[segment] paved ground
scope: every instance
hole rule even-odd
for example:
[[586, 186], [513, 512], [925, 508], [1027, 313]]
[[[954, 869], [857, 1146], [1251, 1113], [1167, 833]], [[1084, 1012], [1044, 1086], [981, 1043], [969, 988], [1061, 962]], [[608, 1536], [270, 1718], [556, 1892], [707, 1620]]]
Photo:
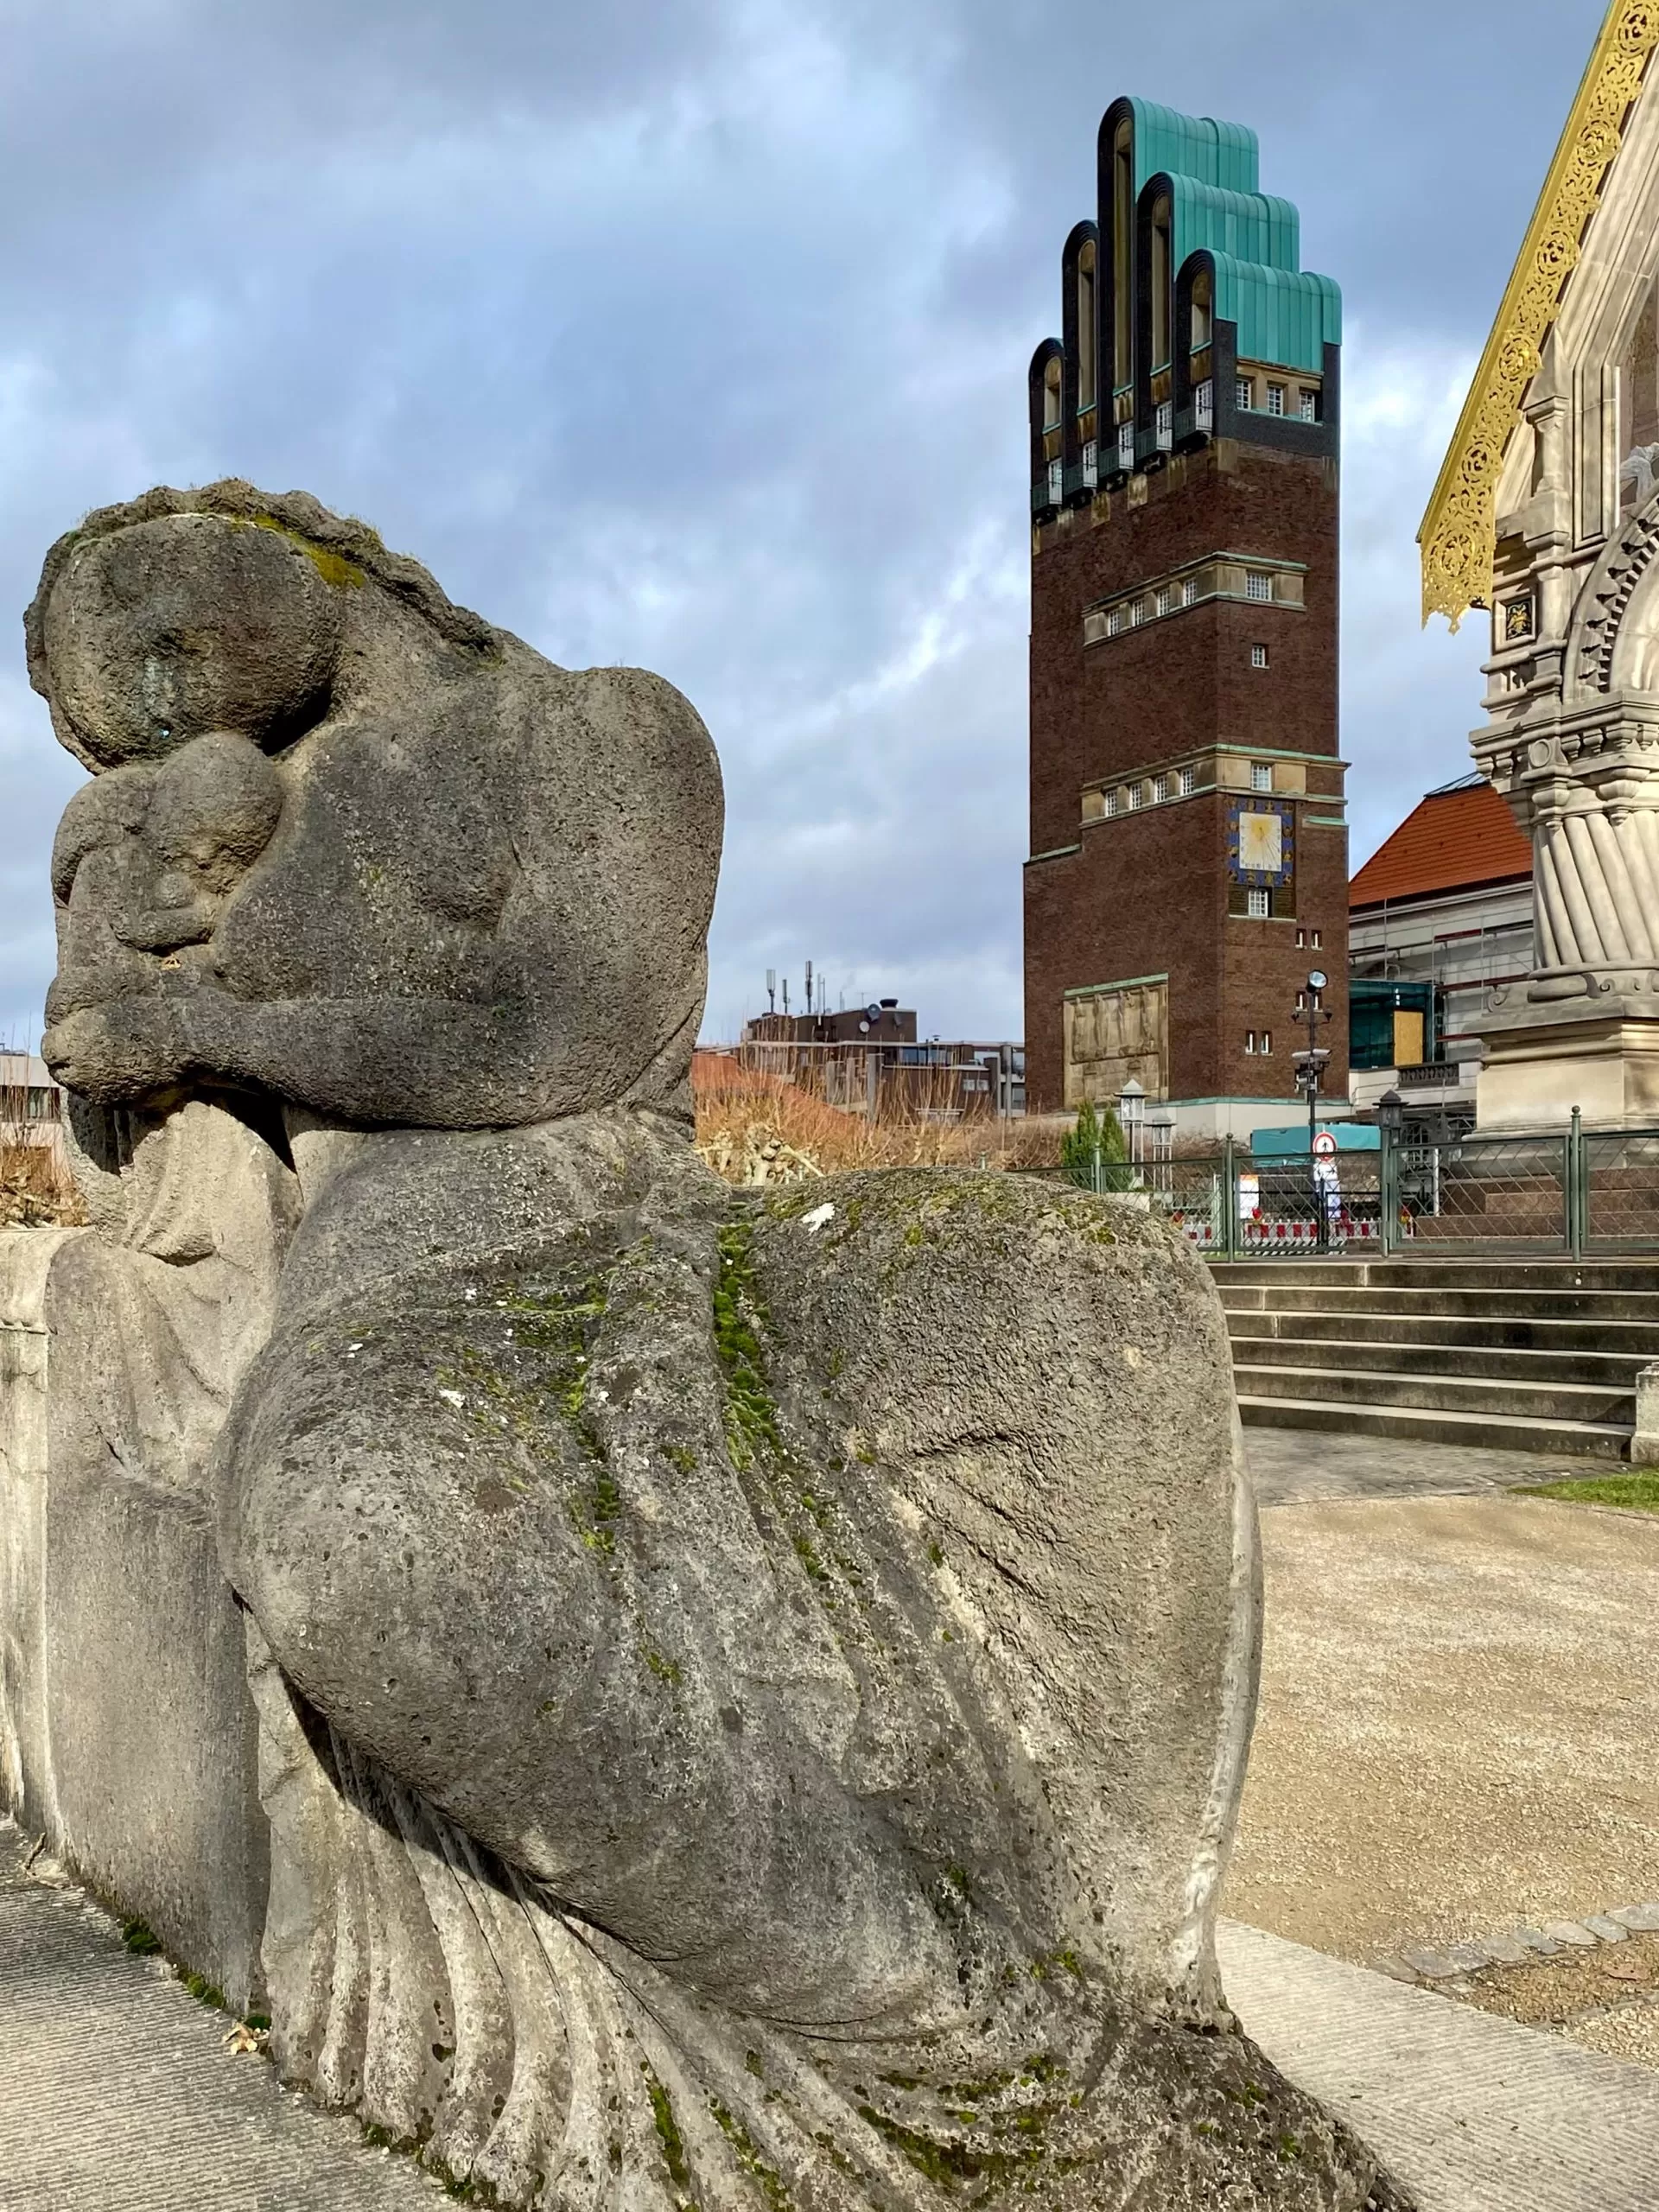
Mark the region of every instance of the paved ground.
[[24, 1848], [14, 1828], [0, 1821], [0, 2212], [414, 2212], [448, 2202], [444, 2190], [404, 2160], [365, 2146], [354, 2123], [327, 2118], [278, 2088], [273, 2069], [259, 2056], [233, 2056], [222, 2046], [228, 2020], [192, 1999], [156, 1962], [130, 1957], [110, 1920], [69, 1886], [21, 1878]]
[[[1506, 1496], [1496, 1485], [1562, 1471], [1549, 1460], [1252, 1430], [1247, 1437], [1264, 1500], [1262, 1523], [1267, 1605], [1262, 1703], [1225, 1909], [1237, 1919], [1358, 1962], [1659, 1897], [1659, 1691], [1653, 1664], [1653, 1601], [1659, 1581], [1659, 1518]], [[1489, 1976], [1478, 1998], [1562, 2027], [1587, 2046], [1652, 2065], [1659, 2061], [1659, 1993], [1622, 1987], [1603, 1961], [1605, 2009], [1583, 1993], [1571, 2005], [1518, 1970]]]
[[1263, 1506], [1357, 1498], [1492, 1494], [1527, 1482], [1600, 1476], [1617, 1471], [1611, 1462], [1455, 1446], [1440, 1446], [1312, 1431], [1251, 1427], [1244, 1432], [1247, 1454], [1260, 1501]]
[[1278, 2065], [1349, 2121], [1418, 2196], [1421, 2212], [1651, 2212], [1659, 2201], [1659, 2080], [1632, 2068], [1419, 1989], [1408, 1988], [1250, 1929], [1228, 1923], [1219, 1931], [1220, 1958], [1228, 1993], [1246, 2027]]

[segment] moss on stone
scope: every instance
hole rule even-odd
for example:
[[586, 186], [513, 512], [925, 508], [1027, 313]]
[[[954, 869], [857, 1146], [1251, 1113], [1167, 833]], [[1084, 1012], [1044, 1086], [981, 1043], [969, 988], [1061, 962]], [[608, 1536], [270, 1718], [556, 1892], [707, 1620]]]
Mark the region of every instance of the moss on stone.
[[648, 2062], [641, 2060], [641, 2070], [645, 2081], [657, 2131], [664, 2149], [664, 2159], [670, 2177], [683, 2198], [692, 2202], [692, 2177], [683, 2138], [677, 2126], [669, 2094]]
[[734, 1465], [741, 1472], [753, 1465], [762, 1452], [779, 1455], [782, 1448], [776, 1407], [767, 1389], [760, 1332], [767, 1326], [767, 1317], [753, 1275], [753, 1231], [747, 1222], [732, 1221], [721, 1227], [717, 1236], [719, 1266], [713, 1297], [715, 1341], [725, 1390], [727, 1444]]
[[365, 582], [365, 571], [340, 554], [321, 545], [270, 514], [258, 514], [250, 518], [254, 526], [283, 537], [308, 559], [326, 582], [337, 588], [360, 589]]
[[762, 2159], [748, 2133], [720, 2099], [709, 2098], [709, 2111], [734, 2150], [740, 2165], [758, 2184], [772, 2212], [790, 2212], [791, 2199], [779, 2174]]

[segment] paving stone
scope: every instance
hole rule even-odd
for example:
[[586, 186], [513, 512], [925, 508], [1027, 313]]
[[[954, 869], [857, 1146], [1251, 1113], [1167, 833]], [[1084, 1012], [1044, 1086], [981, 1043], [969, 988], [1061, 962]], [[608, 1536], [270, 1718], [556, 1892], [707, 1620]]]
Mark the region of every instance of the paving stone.
[[1460, 1970], [1465, 1972], [1478, 1972], [1486, 1967], [1491, 1962], [1483, 1943], [1459, 1940], [1446, 1946], [1446, 1956]]
[[1408, 1948], [1401, 1954], [1406, 1964], [1424, 1978], [1431, 1980], [1451, 1979], [1465, 1970], [1447, 1956], [1429, 1948]]
[[1623, 1925], [1628, 1929], [1637, 1932], [1659, 1932], [1659, 1903], [1646, 1903], [1642, 1904], [1611, 1909], [1606, 1917]]
[[1515, 1932], [1517, 1940], [1533, 1952], [1546, 1956], [1554, 1955], [1560, 1946], [1541, 1932], [1527, 1927], [1520, 1927]]
[[1376, 1962], [1376, 1971], [1393, 1980], [1414, 1986], [1417, 1985], [1420, 1978], [1415, 1971], [1401, 1959], [1390, 1956], [1382, 1958]]
[[1613, 1943], [1628, 1940], [1629, 1929], [1609, 1916], [1588, 1916], [1582, 1924], [1604, 1943]]
[[1535, 1956], [1535, 1952], [1514, 1935], [1497, 1934], [1480, 1939], [1479, 1948], [1491, 1962], [1504, 1964], [1521, 1963]]
[[1556, 1921], [1546, 1923], [1544, 1933], [1555, 1942], [1581, 1948], [1594, 1948], [1597, 1939], [1583, 1924], [1568, 1921]]

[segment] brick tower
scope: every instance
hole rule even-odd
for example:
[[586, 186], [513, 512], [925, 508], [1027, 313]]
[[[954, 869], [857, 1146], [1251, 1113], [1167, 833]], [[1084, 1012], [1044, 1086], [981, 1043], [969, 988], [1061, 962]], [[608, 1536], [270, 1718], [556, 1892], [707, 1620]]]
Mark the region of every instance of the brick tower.
[[1259, 191], [1255, 133], [1124, 98], [1106, 111], [1099, 135], [1098, 220], [1075, 227], [1063, 251], [1063, 336], [1039, 346], [1030, 372], [1033, 533], [1029, 859], [1025, 870], [1025, 963], [1028, 1096], [1037, 1109], [1113, 1099], [1130, 1078], [1176, 1107], [1178, 1129], [1196, 1135], [1293, 1117], [1297, 1004], [1312, 968], [1327, 972], [1325, 1095], [1345, 1102], [1347, 857], [1338, 726], [1340, 296], [1331, 279], [1300, 270], [1297, 209]]

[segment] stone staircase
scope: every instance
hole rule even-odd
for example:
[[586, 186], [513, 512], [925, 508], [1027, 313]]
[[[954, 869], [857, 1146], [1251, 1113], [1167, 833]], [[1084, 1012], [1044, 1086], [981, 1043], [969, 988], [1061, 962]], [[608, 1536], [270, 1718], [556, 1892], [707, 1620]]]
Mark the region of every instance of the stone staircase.
[[1635, 1418], [1635, 1378], [1639, 1369], [1659, 1359], [1659, 1262], [1489, 1262], [1404, 1259], [1218, 1264], [1214, 1271], [1228, 1316], [1242, 1417], [1248, 1425], [1335, 1430], [1422, 1442], [1459, 1443], [1620, 1459], [1627, 1455]]

